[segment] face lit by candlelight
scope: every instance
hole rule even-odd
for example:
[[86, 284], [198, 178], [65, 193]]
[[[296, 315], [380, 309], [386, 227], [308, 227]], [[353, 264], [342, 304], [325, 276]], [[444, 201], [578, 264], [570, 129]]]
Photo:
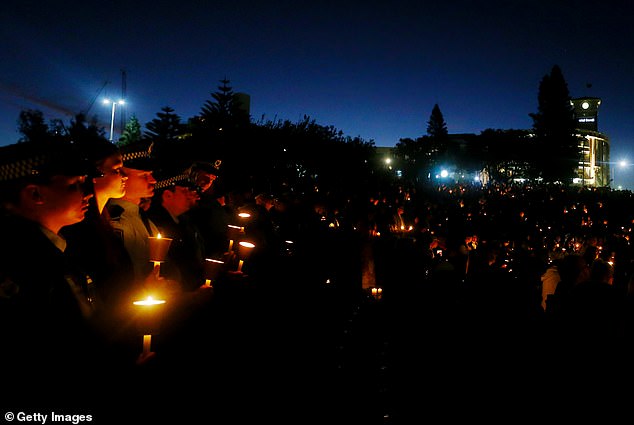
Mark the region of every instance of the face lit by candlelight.
[[157, 181], [153, 176], [152, 171], [135, 169], [126, 167], [123, 167], [123, 172], [128, 178], [126, 185], [126, 192], [124, 198], [125, 199], [138, 204], [142, 198], [151, 198], [154, 194], [154, 188]]
[[116, 153], [106, 158], [97, 168], [103, 173], [103, 176], [93, 178], [95, 195], [98, 197], [102, 197], [107, 199], [112, 198], [120, 198], [124, 196], [126, 192], [126, 183], [128, 178], [123, 172], [123, 163], [121, 153]]
[[86, 189], [86, 176], [53, 176], [48, 184], [34, 184], [27, 186], [23, 192], [25, 202], [20, 202], [37, 214], [36, 221], [56, 233], [64, 226], [73, 224], [82, 221], [88, 208], [88, 201], [94, 195], [85, 193]]

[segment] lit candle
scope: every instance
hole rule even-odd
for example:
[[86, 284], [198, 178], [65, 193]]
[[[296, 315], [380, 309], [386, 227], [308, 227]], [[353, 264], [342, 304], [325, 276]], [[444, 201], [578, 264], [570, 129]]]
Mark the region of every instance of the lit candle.
[[143, 313], [140, 317], [139, 315], [137, 324], [138, 328], [143, 334], [143, 354], [147, 354], [150, 352], [151, 334], [157, 332], [159, 328], [161, 310], [155, 306], [165, 304], [165, 300], [154, 299], [152, 296], [148, 296], [146, 299], [135, 301], [132, 303], [137, 306], [143, 307]]
[[373, 287], [372, 289], [371, 287], [371, 292], [372, 296], [376, 299], [380, 299], [381, 297], [382, 292], [382, 288], [378, 287]]
[[230, 240], [234, 240], [239, 239], [242, 234], [244, 234], [244, 228], [236, 225], [229, 224], [228, 227], [228, 231], [227, 235]]
[[150, 353], [151, 351], [151, 334], [145, 334], [147, 335], [143, 335], [143, 354], [146, 355]]
[[238, 271], [241, 271], [243, 266], [244, 260], [248, 258], [252, 251], [255, 246], [256, 245], [250, 242], [242, 241], [237, 245], [239, 245], [238, 256], [240, 258], [238, 266]]
[[164, 237], [160, 233], [155, 237], [149, 237], [149, 259], [153, 262], [155, 266], [159, 263], [164, 261], [172, 241], [172, 239]]
[[248, 258], [248, 257], [252, 251], [252, 250], [255, 246], [256, 245], [250, 242], [242, 241], [238, 243], [239, 247], [239, 256], [244, 259]]
[[212, 281], [216, 279], [225, 263], [224, 261], [208, 258], [206, 258], [204, 266], [205, 274], [205, 286], [211, 286]]
[[146, 299], [142, 300], [134, 301], [133, 303], [134, 305], [143, 306], [151, 306], [165, 303], [165, 300], [157, 300], [152, 297], [153, 296], [148, 296]]

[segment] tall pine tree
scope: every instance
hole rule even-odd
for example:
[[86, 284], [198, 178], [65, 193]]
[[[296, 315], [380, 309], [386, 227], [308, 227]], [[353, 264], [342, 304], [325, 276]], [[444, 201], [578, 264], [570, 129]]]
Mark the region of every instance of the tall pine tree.
[[438, 104], [435, 104], [433, 108], [429, 119], [427, 123], [427, 135], [433, 138], [438, 139], [448, 138], [448, 133], [447, 126], [442, 113], [440, 109]]
[[137, 142], [142, 139], [142, 134], [141, 125], [137, 117], [133, 114], [130, 118], [126, 124], [123, 132], [118, 142], [118, 146], [123, 146]]
[[145, 125], [146, 129], [145, 136], [153, 141], [158, 145], [166, 144], [177, 140], [179, 136], [183, 134], [185, 128], [181, 121], [180, 116], [174, 113], [174, 109], [168, 106], [164, 106], [156, 115], [157, 117], [153, 119]]
[[549, 75], [545, 75], [540, 82], [538, 96], [538, 112], [529, 114], [533, 120], [533, 129], [535, 136], [535, 147], [532, 159], [538, 173], [545, 182], [560, 182], [564, 184], [571, 184], [573, 178], [577, 176], [580, 157], [579, 141], [575, 129], [574, 113], [567, 84], [559, 65], [554, 65]]
[[243, 109], [238, 96], [230, 85], [230, 80], [226, 78], [220, 81], [221, 85], [217, 87], [218, 91], [211, 94], [212, 99], [206, 101], [201, 108], [199, 118], [201, 125], [209, 131], [227, 131], [242, 127], [249, 123], [250, 118], [247, 112]]
[[444, 162], [448, 161], [449, 145], [449, 140], [447, 126], [438, 104], [435, 104], [433, 108], [429, 119], [427, 123], [427, 141], [430, 145], [428, 149], [422, 149], [429, 153], [430, 163], [432, 172], [438, 166]]

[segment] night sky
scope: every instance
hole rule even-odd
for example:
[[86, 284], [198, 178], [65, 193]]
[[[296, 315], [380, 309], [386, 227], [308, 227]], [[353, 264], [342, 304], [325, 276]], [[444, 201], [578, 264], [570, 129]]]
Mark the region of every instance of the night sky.
[[533, 125], [529, 113], [536, 112], [539, 81], [557, 64], [562, 70], [572, 97], [592, 96], [602, 98], [598, 120], [599, 130], [610, 138], [613, 162], [624, 159], [633, 164], [616, 170], [615, 183], [634, 190], [634, 1], [618, 1], [397, 1], [385, 2], [333, 1], [307, 2], [187, 1], [62, 1], [4, 0], [0, 5], [0, 49], [3, 65], [0, 69], [0, 146], [18, 140], [17, 118], [22, 109], [41, 109], [47, 119], [60, 118], [66, 122], [80, 110], [97, 116], [109, 132], [111, 107], [101, 104], [103, 97], [120, 98], [123, 88], [122, 73], [124, 69], [127, 105], [117, 110], [124, 116], [136, 115], [143, 126], [162, 108], [169, 105], [184, 121], [197, 114], [226, 76], [234, 91], [250, 94], [252, 120], [300, 120], [305, 114], [321, 125], [331, 125], [351, 137], [359, 136], [380, 146], [393, 146], [402, 138], [423, 136], [434, 103], [440, 106], [450, 133], [479, 133], [485, 129], [528, 129]]

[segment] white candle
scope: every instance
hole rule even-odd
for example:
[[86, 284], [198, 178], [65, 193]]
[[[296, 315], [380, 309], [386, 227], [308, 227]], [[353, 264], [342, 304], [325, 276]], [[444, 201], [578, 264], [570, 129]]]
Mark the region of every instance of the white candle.
[[151, 351], [151, 335], [149, 334], [145, 334], [147, 335], [143, 335], [143, 354], [149, 354]]

